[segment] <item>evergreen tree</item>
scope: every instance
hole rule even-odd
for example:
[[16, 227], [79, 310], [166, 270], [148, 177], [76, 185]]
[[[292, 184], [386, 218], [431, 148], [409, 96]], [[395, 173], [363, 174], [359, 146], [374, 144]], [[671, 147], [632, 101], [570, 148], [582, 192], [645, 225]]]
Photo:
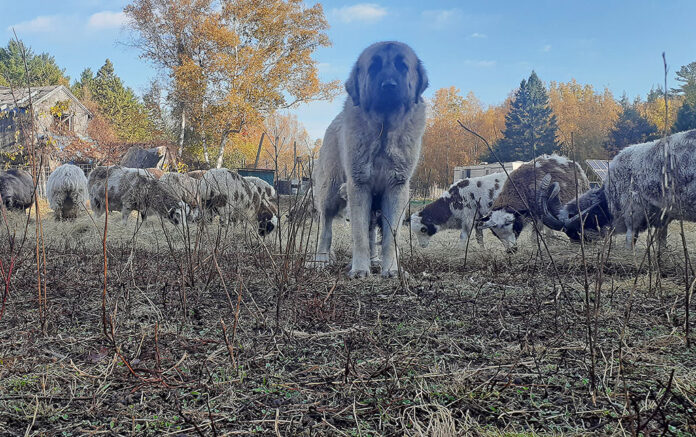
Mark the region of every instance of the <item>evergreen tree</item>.
[[675, 80], [682, 84], [677, 88], [673, 88], [672, 92], [685, 96], [685, 101], [692, 105], [696, 105], [696, 61], [681, 67], [679, 71], [677, 71]]
[[692, 129], [696, 129], [696, 104], [693, 104], [688, 101], [686, 101], [680, 108], [677, 114], [677, 118], [672, 128], [673, 133], [679, 132]]
[[93, 77], [91, 70], [87, 69], [82, 72], [80, 81], [76, 83], [73, 88], [81, 99], [90, 99], [98, 105], [100, 111], [111, 124], [120, 140], [130, 142], [141, 142], [152, 138], [153, 125], [148, 116], [148, 112], [144, 105], [139, 101], [131, 88], [124, 86], [121, 80], [115, 73], [112, 62], [108, 59]]
[[[539, 155], [559, 150], [560, 146], [556, 139], [557, 125], [556, 118], [549, 105], [548, 94], [543, 84], [533, 70], [528, 80], [522, 80], [520, 87], [516, 92], [513, 98], [510, 110], [505, 118], [504, 137], [495, 144], [495, 151], [499, 159], [503, 161], [513, 161], [517, 160], [528, 161]], [[496, 159], [491, 156], [489, 160]]]
[[65, 74], [65, 70], [60, 68], [56, 63], [54, 57], [46, 53], [36, 55], [29, 48], [25, 48], [25, 55], [30, 78], [27, 84], [24, 62], [22, 55], [23, 43], [20, 41], [11, 40], [5, 48], [0, 47], [0, 85], [7, 86], [12, 85], [16, 87], [59, 85], [69, 85], [69, 78]]
[[609, 141], [607, 145], [607, 150], [612, 157], [616, 155], [621, 150], [629, 145], [641, 143], [654, 139], [659, 135], [656, 126], [649, 122], [638, 110], [639, 102], [630, 103], [624, 94], [621, 100], [622, 111], [614, 127], [609, 134]]

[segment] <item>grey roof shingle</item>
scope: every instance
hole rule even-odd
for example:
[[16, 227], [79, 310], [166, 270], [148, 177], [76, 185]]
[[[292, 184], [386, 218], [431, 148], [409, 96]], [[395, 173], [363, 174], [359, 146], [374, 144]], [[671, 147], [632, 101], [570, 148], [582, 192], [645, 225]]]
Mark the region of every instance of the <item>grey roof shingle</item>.
[[[29, 106], [29, 90], [26, 88], [15, 88], [14, 90], [8, 87], [4, 87], [0, 86], [0, 111], [5, 111], [9, 109], [17, 107], [21, 108], [25, 108]], [[33, 104], [37, 104], [54, 92], [60, 89], [64, 89], [70, 98], [87, 113], [92, 116], [91, 112], [72, 94], [68, 88], [62, 85], [54, 85], [50, 86], [31, 87], [31, 100]]]

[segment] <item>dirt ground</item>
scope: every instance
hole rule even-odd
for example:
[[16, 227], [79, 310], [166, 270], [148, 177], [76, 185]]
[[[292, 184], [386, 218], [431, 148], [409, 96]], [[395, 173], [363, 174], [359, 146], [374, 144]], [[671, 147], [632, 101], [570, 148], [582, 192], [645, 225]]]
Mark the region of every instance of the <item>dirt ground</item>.
[[[401, 234], [402, 267], [410, 273], [409, 279], [383, 280], [377, 275], [365, 280], [348, 281], [343, 267], [349, 262], [348, 226], [336, 224], [337, 264], [321, 272], [304, 268], [304, 258], [314, 240], [316, 225], [289, 226], [264, 242], [241, 229], [227, 235], [216, 224], [202, 230], [192, 226], [185, 234], [150, 218], [136, 233], [134, 219], [124, 228], [117, 213], [110, 216], [107, 236], [107, 280], [104, 288], [103, 217], [56, 224], [47, 212], [42, 222], [44, 243], [36, 246], [36, 220], [30, 220], [25, 241], [23, 217], [14, 215], [0, 234], [1, 293], [13, 268], [0, 319], [0, 435], [254, 435], [433, 436], [474, 435], [494, 436], [659, 434], [684, 436], [696, 434], [696, 305], [691, 304], [691, 346], [686, 346], [684, 301], [688, 286], [679, 223], [671, 226], [669, 244], [658, 265], [653, 252], [647, 257], [645, 235], [633, 252], [624, 248], [622, 238], [583, 247], [558, 237], [539, 242], [529, 230], [524, 232], [518, 253], [509, 255], [488, 231], [485, 246], [462, 246], [455, 231], [439, 233], [427, 249], [411, 246], [407, 229]], [[696, 227], [687, 225], [686, 242], [692, 260], [696, 253]], [[37, 272], [36, 255], [45, 260]]]

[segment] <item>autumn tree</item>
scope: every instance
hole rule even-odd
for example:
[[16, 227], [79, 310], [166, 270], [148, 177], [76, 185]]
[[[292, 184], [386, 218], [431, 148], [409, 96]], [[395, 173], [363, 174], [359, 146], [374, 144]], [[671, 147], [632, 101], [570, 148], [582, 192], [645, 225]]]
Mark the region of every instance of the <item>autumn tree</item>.
[[264, 142], [264, 146], [261, 152], [261, 158], [265, 160], [266, 166], [272, 167], [288, 176], [294, 175], [297, 176], [302, 170], [297, 168], [297, 158], [306, 161], [306, 159], [311, 154], [312, 148], [309, 135], [304, 127], [299, 121], [296, 115], [276, 112], [267, 117], [264, 122], [264, 131], [268, 140]]
[[642, 114], [651, 124], [655, 126], [658, 132], [663, 133], [669, 133], [672, 129], [672, 127], [676, 120], [678, 112], [684, 101], [683, 97], [672, 93], [668, 93], [667, 100], [667, 114], [665, 114], [665, 97], [663, 88], [658, 86], [651, 89], [648, 93], [646, 103], [638, 103]]
[[[0, 47], [0, 85], [7, 86], [12, 85], [18, 87], [35, 86], [63, 85], [68, 86], [70, 81], [69, 77], [65, 75], [65, 69], [61, 69], [57, 64], [54, 57], [46, 53], [42, 53], [37, 55], [28, 47], [24, 47], [22, 41], [11, 40], [5, 48]], [[27, 65], [30, 77], [27, 82], [23, 56], [21, 55], [24, 48]]]
[[456, 121], [459, 120], [492, 142], [500, 136], [504, 123], [505, 106], [495, 106], [486, 108], [471, 91], [466, 97], [460, 96], [460, 90], [454, 87], [438, 89], [429, 103], [429, 108], [424, 137], [420, 164], [416, 171], [414, 183], [424, 188], [431, 185], [446, 186], [452, 182], [454, 167], [476, 163], [485, 151], [485, 146], [480, 139], [463, 131]]
[[339, 83], [323, 83], [318, 79], [317, 62], [310, 57], [317, 48], [330, 45], [326, 32], [328, 26], [320, 4], [307, 8], [301, 0], [135, 0], [124, 9], [135, 32], [131, 44], [141, 50], [141, 55], [166, 72], [169, 79], [170, 91], [181, 109], [182, 127], [187, 119], [195, 120], [194, 129], [206, 131], [206, 137], [217, 143], [216, 167], [222, 165], [228, 140], [241, 131], [245, 125], [255, 123], [277, 110], [291, 107], [301, 102], [331, 98], [338, 93]]
[[[551, 82], [549, 89], [549, 103], [558, 122], [558, 137], [563, 145], [562, 152], [583, 163], [585, 159], [606, 159], [607, 153], [605, 146], [609, 138], [609, 134], [615, 123], [621, 110], [620, 106], [615, 100], [611, 92], [606, 88], [600, 93], [595, 91], [591, 85], [581, 85], [573, 78], [570, 82], [564, 83]], [[572, 135], [574, 150], [570, 149]]]
[[73, 87], [84, 100], [93, 100], [98, 106], [100, 112], [112, 125], [119, 140], [127, 142], [140, 142], [152, 139], [154, 130], [153, 125], [149, 118], [145, 106], [140, 102], [131, 88], [124, 86], [123, 82], [115, 73], [113, 64], [108, 58], [93, 77], [90, 70], [86, 69], [81, 75], [80, 82], [76, 83]]
[[557, 130], [557, 122], [549, 103], [549, 99], [545, 87], [533, 70], [529, 78], [522, 81], [512, 100], [511, 107], [505, 118], [505, 129], [503, 133], [503, 138], [496, 143], [495, 150], [497, 157], [503, 161], [529, 160], [541, 154], [557, 151], [561, 147], [556, 138]]

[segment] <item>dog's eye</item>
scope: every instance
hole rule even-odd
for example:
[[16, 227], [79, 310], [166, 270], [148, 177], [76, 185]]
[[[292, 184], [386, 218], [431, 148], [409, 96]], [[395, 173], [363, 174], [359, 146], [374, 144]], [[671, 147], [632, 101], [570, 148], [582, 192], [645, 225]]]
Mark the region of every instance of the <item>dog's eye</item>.
[[371, 76], [375, 76], [382, 68], [382, 59], [379, 57], [374, 57], [368, 69], [368, 74]]
[[424, 225], [424, 227], [421, 227], [420, 231], [422, 232], [420, 233], [425, 233], [423, 234], [427, 233], [427, 229]]
[[408, 71], [408, 67], [404, 61], [402, 57], [398, 57], [395, 61], [395, 66], [397, 70], [398, 71], [403, 74], [404, 74]]

